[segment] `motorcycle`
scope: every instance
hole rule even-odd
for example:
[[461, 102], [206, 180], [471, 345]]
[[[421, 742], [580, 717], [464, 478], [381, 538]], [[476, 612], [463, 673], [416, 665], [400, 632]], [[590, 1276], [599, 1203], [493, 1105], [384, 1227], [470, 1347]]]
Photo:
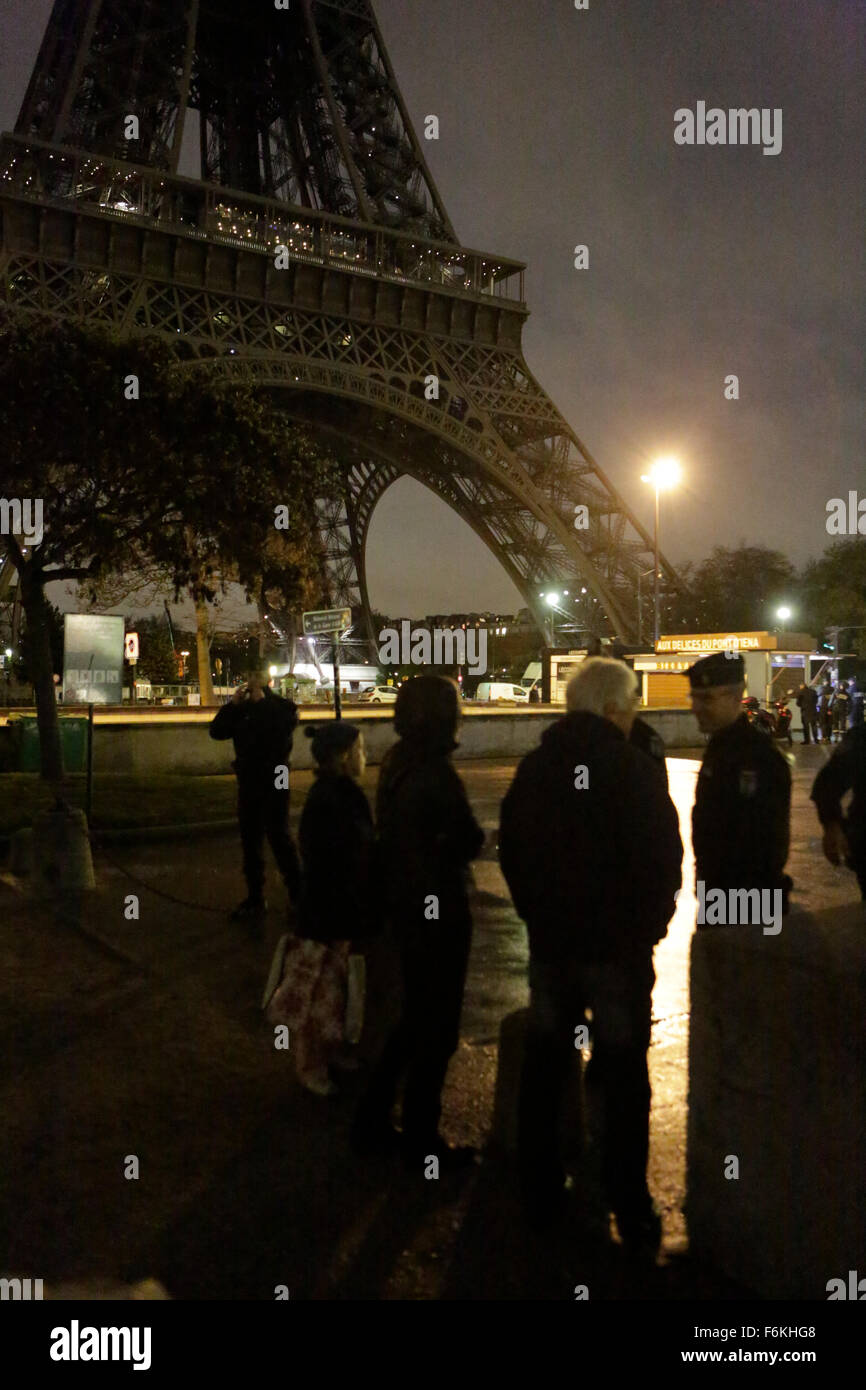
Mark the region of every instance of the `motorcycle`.
[[790, 747], [794, 744], [791, 730], [792, 716], [787, 699], [777, 700], [763, 708], [757, 698], [753, 696], [744, 698], [743, 706], [751, 724], [761, 732], [774, 739], [786, 739]]

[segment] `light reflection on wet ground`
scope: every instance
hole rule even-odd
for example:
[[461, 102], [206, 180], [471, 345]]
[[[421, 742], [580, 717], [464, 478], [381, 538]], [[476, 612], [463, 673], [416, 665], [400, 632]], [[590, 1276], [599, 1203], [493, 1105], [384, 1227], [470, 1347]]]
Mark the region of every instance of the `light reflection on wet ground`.
[[[669, 757], [667, 762], [671, 795], [678, 811], [684, 849], [683, 886], [667, 936], [655, 951], [656, 984], [653, 997], [653, 1026], [650, 1065], [653, 1099], [651, 1123], [650, 1185], [664, 1213], [666, 1244], [676, 1244], [686, 1236], [681, 1210], [685, 1181], [686, 1110], [688, 1077], [689, 951], [695, 924], [694, 860], [691, 845], [691, 814], [700, 762], [700, 751], [689, 757]], [[464, 1008], [463, 1037], [471, 1046], [495, 1045], [502, 1018], [528, 1003], [526, 932], [513, 908], [494, 853], [499, 807], [518, 762], [474, 763], [459, 766], [475, 810], [489, 835], [484, 859], [475, 865], [477, 892], [474, 903], [475, 937]], [[821, 855], [820, 828], [808, 795], [815, 775], [829, 754], [825, 747], [797, 745], [789, 757], [793, 775], [792, 834], [788, 870], [796, 881], [792, 904], [810, 911], [857, 901], [859, 894], [852, 873], [829, 865]], [[460, 1072], [472, 1070], [465, 1052], [455, 1063], [454, 1090], [463, 1091]]]

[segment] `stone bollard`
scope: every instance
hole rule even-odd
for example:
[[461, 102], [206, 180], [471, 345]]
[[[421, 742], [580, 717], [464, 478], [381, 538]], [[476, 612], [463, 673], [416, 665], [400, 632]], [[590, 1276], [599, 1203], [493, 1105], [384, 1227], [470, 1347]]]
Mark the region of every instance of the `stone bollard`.
[[41, 813], [34, 818], [32, 841], [32, 867], [29, 890], [34, 898], [54, 900], [57, 923], [76, 924], [80, 922], [82, 893], [95, 887], [95, 881], [86, 816], [83, 811], [60, 807], [48, 812]]
[[866, 940], [866, 909], [861, 905], [786, 916], [779, 936], [764, 935], [760, 927], [727, 927], [698, 931], [692, 939], [686, 1216], [691, 1253], [757, 1294], [770, 1299], [827, 1299], [830, 1279], [847, 1279], [850, 1269], [866, 1274]]

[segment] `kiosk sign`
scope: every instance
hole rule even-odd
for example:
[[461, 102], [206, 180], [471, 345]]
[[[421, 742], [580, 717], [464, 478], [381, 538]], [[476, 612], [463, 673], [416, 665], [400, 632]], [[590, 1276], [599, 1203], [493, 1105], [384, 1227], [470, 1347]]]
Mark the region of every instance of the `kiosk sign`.
[[701, 654], [707, 654], [726, 650], [739, 651], [775, 649], [777, 645], [776, 635], [768, 632], [750, 632], [729, 634], [688, 634], [660, 637], [656, 645], [656, 653], [675, 653], [679, 652]]

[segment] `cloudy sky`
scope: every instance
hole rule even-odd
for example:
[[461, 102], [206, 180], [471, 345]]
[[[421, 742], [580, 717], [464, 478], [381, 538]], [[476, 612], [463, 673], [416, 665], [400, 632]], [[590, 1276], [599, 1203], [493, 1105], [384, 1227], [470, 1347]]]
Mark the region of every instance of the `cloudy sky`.
[[[410, 112], [420, 129], [426, 114], [439, 115], [440, 139], [424, 145], [435, 178], [463, 243], [528, 261], [525, 354], [534, 373], [644, 523], [651, 526], [651, 496], [639, 476], [656, 454], [676, 453], [686, 484], [663, 502], [662, 544], [672, 561], [704, 556], [713, 544], [763, 543], [777, 546], [799, 562], [825, 548], [826, 501], [857, 487], [865, 495], [863, 398], [864, 61], [866, 57], [866, 8], [861, 0], [593, 0], [580, 11], [569, 0], [376, 0], [376, 11]], [[495, 561], [462, 522], [416, 484], [403, 481], [384, 498], [373, 521], [369, 559], [371, 599], [382, 610], [403, 613], [515, 607], [519, 598]], [[702, 102], [708, 107], [756, 107], [782, 111], [782, 151], [764, 156], [761, 146], [684, 146], [674, 143], [674, 112]], [[50, 8], [50, 0], [0, 0], [0, 128], [11, 128]], [[573, 247], [589, 245], [589, 269], [573, 269]], [[725, 377], [739, 377], [740, 400], [725, 400]]]

